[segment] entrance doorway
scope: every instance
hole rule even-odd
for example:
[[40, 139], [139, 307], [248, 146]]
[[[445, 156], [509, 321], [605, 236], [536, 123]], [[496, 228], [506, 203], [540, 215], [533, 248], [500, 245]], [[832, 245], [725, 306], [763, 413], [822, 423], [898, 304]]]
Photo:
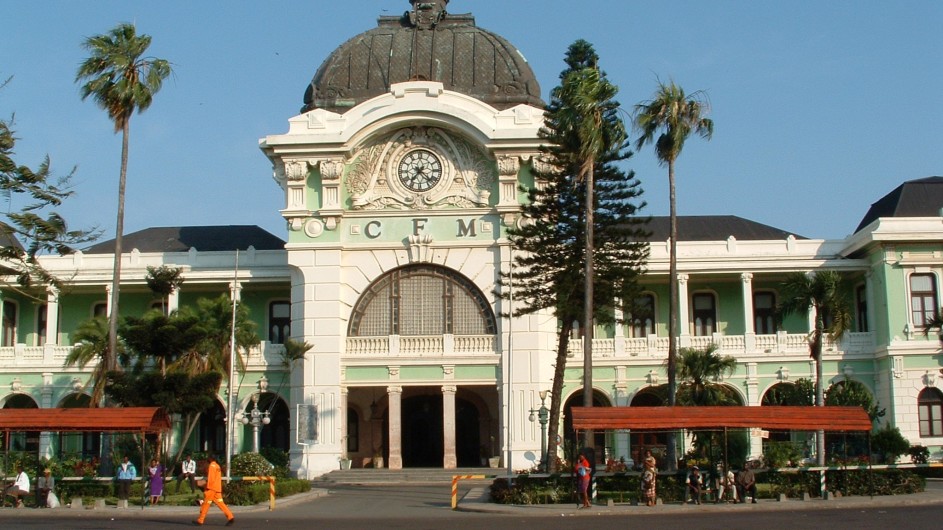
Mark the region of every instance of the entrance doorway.
[[424, 395], [419, 396], [405, 397], [402, 401], [402, 431], [403, 467], [442, 467], [444, 455], [443, 443], [442, 396]]

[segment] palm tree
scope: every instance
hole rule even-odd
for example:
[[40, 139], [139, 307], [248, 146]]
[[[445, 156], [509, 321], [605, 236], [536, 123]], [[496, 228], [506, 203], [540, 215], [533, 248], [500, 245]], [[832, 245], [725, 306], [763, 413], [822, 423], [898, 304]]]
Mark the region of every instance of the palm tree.
[[737, 362], [734, 357], [717, 355], [717, 345], [712, 344], [705, 348], [682, 348], [679, 353], [677, 368], [679, 378], [683, 381], [678, 391], [679, 401], [685, 406], [710, 406], [735, 404], [733, 397], [724, 385], [716, 383], [717, 380], [734, 372]]
[[134, 112], [143, 112], [151, 105], [153, 97], [160, 89], [164, 80], [172, 73], [169, 61], [143, 56], [152, 41], [149, 35], [136, 35], [135, 25], [124, 23], [113, 28], [108, 34], [88, 37], [82, 45], [91, 55], [79, 65], [75, 81], [82, 84], [80, 91], [83, 100], [90, 97], [106, 112], [113, 123], [115, 132], [122, 131], [122, 145], [118, 192], [118, 202], [108, 339], [108, 348], [103, 359], [107, 370], [116, 369], [117, 327], [125, 196], [130, 128], [130, 119]]
[[[677, 386], [676, 375], [678, 325], [677, 308], [679, 304], [677, 260], [677, 229], [675, 163], [688, 137], [693, 133], [709, 140], [713, 132], [713, 121], [705, 117], [710, 107], [702, 98], [704, 94], [700, 91], [689, 95], [671, 80], [666, 84], [659, 81], [659, 86], [651, 100], [636, 105], [634, 123], [641, 134], [636, 143], [636, 148], [641, 149], [644, 145], [654, 142], [656, 155], [660, 163], [668, 166], [670, 217], [668, 328], [669, 346], [667, 367], [668, 385], [668, 406], [675, 406]], [[669, 439], [669, 465], [673, 470], [676, 463], [674, 452], [675, 444]]]
[[65, 359], [64, 367], [77, 366], [83, 370], [90, 363], [95, 363], [90, 375], [90, 379], [93, 384], [90, 406], [99, 406], [104, 395], [107, 368], [104, 362], [105, 355], [108, 350], [108, 325], [107, 320], [101, 317], [95, 317], [82, 322], [76, 330], [74, 335], [75, 345]]
[[[679, 377], [681, 381], [677, 394], [677, 402], [684, 406], [732, 406], [740, 403], [735, 399], [731, 389], [716, 381], [733, 373], [737, 364], [736, 358], [717, 354], [717, 345], [712, 344], [704, 348], [682, 348], [679, 352], [677, 367]], [[692, 443], [695, 449], [702, 455], [709, 454], [712, 447], [721, 447], [725, 456], [728, 450], [725, 436], [713, 431], [694, 431]]]
[[[782, 301], [776, 311], [782, 316], [792, 314], [807, 315], [810, 310], [814, 310], [814, 326], [809, 335], [810, 356], [815, 360], [815, 406], [824, 406], [823, 369], [822, 356], [823, 342], [826, 335], [833, 342], [839, 341], [846, 331], [850, 329], [852, 316], [846, 299], [847, 291], [841, 274], [835, 271], [819, 271], [811, 275], [798, 272], [789, 275], [781, 286]], [[818, 465], [824, 465], [825, 451], [824, 433], [820, 431], [817, 436]]]
[[[565, 73], [558, 97], [568, 105], [561, 108], [560, 122], [564, 130], [574, 137], [576, 148], [573, 154], [580, 161], [576, 182], [582, 182], [585, 187], [585, 227], [583, 339], [584, 368], [583, 387], [583, 406], [592, 408], [592, 347], [593, 335], [595, 254], [594, 235], [594, 222], [595, 192], [594, 173], [597, 161], [606, 154], [619, 149], [628, 137], [623, 122], [610, 116], [619, 105], [612, 100], [618, 91], [617, 87], [609, 82], [598, 67], [598, 57], [587, 42], [578, 40], [574, 45], [577, 52], [586, 47], [579, 57], [575, 52], [572, 58], [580, 58], [572, 66], [583, 66]], [[585, 431], [585, 446], [592, 446], [593, 431]]]

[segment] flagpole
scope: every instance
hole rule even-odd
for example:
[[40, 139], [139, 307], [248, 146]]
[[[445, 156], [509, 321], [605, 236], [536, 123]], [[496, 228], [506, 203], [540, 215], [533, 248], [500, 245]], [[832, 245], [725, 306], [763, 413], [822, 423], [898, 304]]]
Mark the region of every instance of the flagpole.
[[237, 288], [239, 265], [239, 250], [237, 247], [235, 255], [235, 263], [234, 274], [231, 292], [232, 302], [232, 316], [230, 342], [230, 356], [228, 366], [227, 415], [226, 474], [227, 481], [231, 480], [231, 463], [235, 433], [234, 424], [235, 419], [233, 402], [235, 397], [233, 383], [235, 355], [236, 355], [236, 328]]

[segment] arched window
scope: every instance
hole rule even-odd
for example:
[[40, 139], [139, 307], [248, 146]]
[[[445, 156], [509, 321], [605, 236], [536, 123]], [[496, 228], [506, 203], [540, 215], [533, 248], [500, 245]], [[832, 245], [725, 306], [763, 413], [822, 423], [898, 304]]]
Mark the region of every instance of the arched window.
[[36, 346], [43, 346], [47, 341], [46, 333], [47, 321], [47, 314], [48, 308], [47, 304], [41, 304], [37, 307], [36, 316], [36, 329], [37, 333]]
[[753, 298], [755, 334], [773, 334], [777, 332], [776, 328], [775, 309], [776, 305], [774, 293], [766, 291], [754, 293]]
[[935, 315], [938, 307], [937, 296], [937, 289], [935, 277], [931, 274], [914, 274], [910, 276], [910, 304], [913, 324], [919, 328], [923, 328], [927, 321], [931, 320]]
[[273, 344], [284, 344], [286, 339], [290, 333], [291, 316], [290, 315], [290, 302], [284, 301], [277, 301], [269, 304], [269, 342]]
[[14, 346], [16, 342], [17, 310], [17, 305], [10, 301], [3, 301], [2, 308], [2, 334], [0, 346], [7, 347]]
[[643, 294], [636, 299], [634, 310], [631, 316], [631, 327], [632, 337], [637, 338], [642, 338], [655, 334], [655, 329], [654, 296], [650, 294]]
[[460, 335], [492, 335], [496, 333], [495, 317], [488, 302], [478, 288], [467, 279], [451, 270], [431, 265], [417, 265], [400, 268], [387, 273], [372, 284], [359, 299], [352, 314], [349, 336], [373, 336], [396, 335], [408, 336], [449, 334]]
[[932, 437], [943, 436], [943, 395], [938, 389], [932, 388], [924, 388], [918, 396], [919, 427], [920, 437]]
[[713, 293], [698, 293], [693, 295], [692, 300], [692, 305], [693, 309], [692, 313], [694, 329], [692, 333], [696, 336], [709, 336], [716, 332], [716, 302]]

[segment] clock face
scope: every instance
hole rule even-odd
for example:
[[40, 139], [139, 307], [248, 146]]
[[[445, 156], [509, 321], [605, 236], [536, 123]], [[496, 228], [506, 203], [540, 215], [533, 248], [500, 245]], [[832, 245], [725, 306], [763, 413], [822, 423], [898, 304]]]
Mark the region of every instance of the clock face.
[[442, 164], [438, 157], [430, 151], [423, 149], [408, 152], [398, 164], [398, 177], [401, 183], [408, 189], [415, 192], [424, 192], [429, 190], [439, 183], [442, 177]]

